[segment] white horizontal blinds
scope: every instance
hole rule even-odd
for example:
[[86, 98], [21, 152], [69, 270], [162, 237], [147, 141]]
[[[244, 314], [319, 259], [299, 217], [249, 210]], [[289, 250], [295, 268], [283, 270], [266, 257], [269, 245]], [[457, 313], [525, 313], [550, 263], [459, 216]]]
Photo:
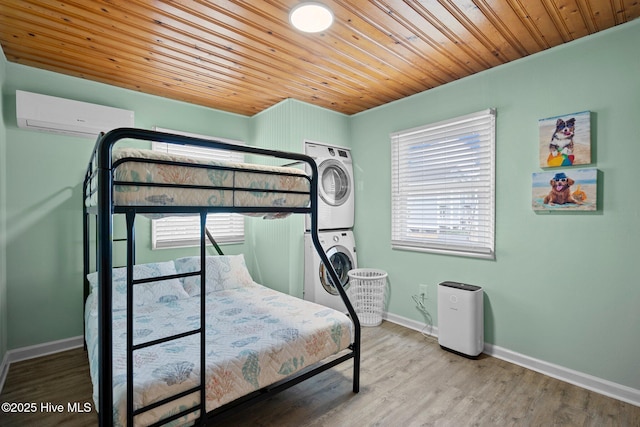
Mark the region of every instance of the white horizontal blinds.
[[463, 255], [494, 258], [494, 187], [495, 110], [487, 110], [450, 120], [391, 134], [392, 156], [392, 247], [397, 248], [450, 253], [457, 253]]
[[[196, 246], [200, 244], [200, 227], [199, 216], [173, 216], [164, 218], [152, 220], [152, 243], [154, 249], [177, 247]], [[217, 243], [242, 243], [244, 239], [244, 216], [233, 213], [212, 213], [207, 215], [207, 228], [214, 237]], [[216, 160], [235, 162], [244, 162], [244, 153], [226, 150], [214, 149], [196, 146], [182, 145], [153, 142], [152, 149], [172, 154]], [[207, 139], [215, 139], [219, 141], [241, 145], [241, 142], [164, 129], [154, 128], [159, 131]]]
[[[154, 249], [177, 247], [196, 246], [200, 244], [200, 227], [199, 216], [176, 216], [159, 219], [154, 219], [152, 227], [153, 231]], [[244, 241], [244, 220], [241, 215], [228, 213], [207, 214], [207, 227], [215, 239], [217, 243], [240, 243]]]
[[196, 158], [238, 162], [244, 161], [244, 156], [242, 152], [238, 152], [190, 145], [166, 144], [168, 143], [153, 142], [153, 150], [162, 151], [171, 154], [181, 155]]

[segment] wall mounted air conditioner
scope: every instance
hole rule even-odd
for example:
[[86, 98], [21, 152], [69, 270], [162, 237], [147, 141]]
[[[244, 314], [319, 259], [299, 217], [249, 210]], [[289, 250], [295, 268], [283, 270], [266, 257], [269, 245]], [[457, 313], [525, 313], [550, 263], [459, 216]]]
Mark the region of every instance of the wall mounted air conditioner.
[[134, 112], [122, 109], [104, 106], [18, 90], [16, 90], [16, 110], [18, 127], [25, 129], [91, 138], [95, 139], [100, 132], [107, 132], [116, 128], [134, 126]]

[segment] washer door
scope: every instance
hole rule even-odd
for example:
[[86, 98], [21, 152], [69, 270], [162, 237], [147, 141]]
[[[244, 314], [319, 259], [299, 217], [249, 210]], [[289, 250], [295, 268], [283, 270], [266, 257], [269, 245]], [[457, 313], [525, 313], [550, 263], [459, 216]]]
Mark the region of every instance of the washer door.
[[318, 168], [320, 180], [319, 191], [320, 196], [325, 203], [332, 206], [340, 206], [346, 201], [350, 194], [351, 188], [349, 175], [342, 162], [332, 159], [321, 162]]
[[[346, 292], [350, 286], [349, 281], [348, 272], [354, 268], [353, 260], [346, 248], [339, 246], [334, 246], [326, 252], [327, 257], [334, 268], [339, 278], [341, 285]], [[331, 282], [329, 272], [321, 262], [319, 271], [320, 281], [325, 291], [332, 295], [339, 296], [338, 292]]]

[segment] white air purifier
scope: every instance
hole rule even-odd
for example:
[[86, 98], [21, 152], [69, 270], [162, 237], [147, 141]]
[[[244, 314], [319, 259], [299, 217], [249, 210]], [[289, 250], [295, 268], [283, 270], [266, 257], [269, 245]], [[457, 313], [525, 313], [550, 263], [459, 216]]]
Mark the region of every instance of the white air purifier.
[[438, 289], [438, 341], [442, 348], [467, 357], [476, 357], [483, 351], [484, 343], [483, 291], [481, 287], [448, 281], [439, 284]]

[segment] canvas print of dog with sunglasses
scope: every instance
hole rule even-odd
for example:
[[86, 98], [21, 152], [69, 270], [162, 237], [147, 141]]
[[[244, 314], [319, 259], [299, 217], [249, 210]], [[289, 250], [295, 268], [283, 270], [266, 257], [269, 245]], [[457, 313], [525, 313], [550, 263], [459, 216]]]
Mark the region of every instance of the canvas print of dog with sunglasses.
[[597, 206], [596, 200], [597, 196], [597, 171], [594, 167], [589, 169], [573, 169], [561, 172], [550, 172], [534, 173], [533, 176], [532, 206], [534, 210], [596, 210]]
[[563, 116], [557, 116], [539, 120], [540, 167], [564, 167], [582, 164], [589, 164], [591, 161], [590, 112], [587, 111]]

